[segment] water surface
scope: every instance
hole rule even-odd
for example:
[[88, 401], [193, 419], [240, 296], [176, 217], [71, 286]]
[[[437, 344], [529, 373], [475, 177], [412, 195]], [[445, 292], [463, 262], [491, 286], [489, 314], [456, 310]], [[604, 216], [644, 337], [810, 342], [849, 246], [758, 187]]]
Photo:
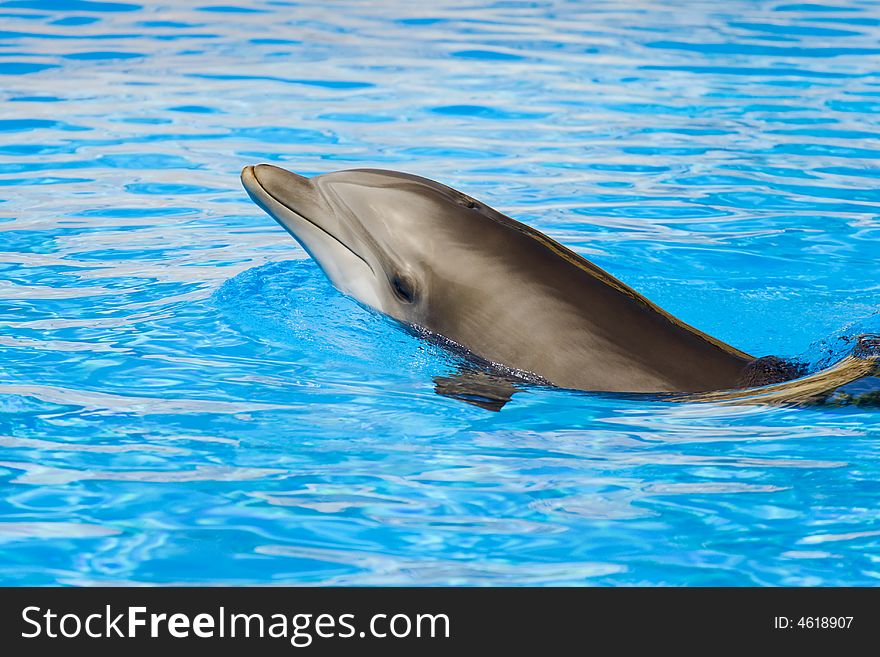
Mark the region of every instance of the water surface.
[[880, 412], [876, 409], [733, 407], [666, 403], [534, 388], [495, 414], [433, 394], [432, 377], [455, 368], [450, 356], [337, 293], [288, 236], [248, 200], [237, 179], [242, 165], [265, 161], [308, 174], [361, 166], [401, 169], [446, 182], [553, 236], [617, 276], [684, 320], [748, 352], [801, 358], [814, 365], [843, 353], [858, 331], [880, 331], [877, 243], [880, 230], [880, 9], [876, 2], [481, 2], [259, 2], [232, 4], [6, 0], [0, 11], [0, 584], [318, 584], [873, 585], [880, 576]]

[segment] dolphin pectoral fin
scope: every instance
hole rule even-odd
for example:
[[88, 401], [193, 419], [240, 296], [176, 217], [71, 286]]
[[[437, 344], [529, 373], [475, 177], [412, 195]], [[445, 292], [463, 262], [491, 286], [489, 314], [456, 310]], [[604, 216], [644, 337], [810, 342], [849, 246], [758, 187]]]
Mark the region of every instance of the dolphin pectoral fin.
[[499, 411], [519, 389], [510, 377], [491, 373], [472, 366], [464, 365], [455, 373], [447, 376], [434, 376], [435, 392], [439, 395], [451, 398], [495, 412]]

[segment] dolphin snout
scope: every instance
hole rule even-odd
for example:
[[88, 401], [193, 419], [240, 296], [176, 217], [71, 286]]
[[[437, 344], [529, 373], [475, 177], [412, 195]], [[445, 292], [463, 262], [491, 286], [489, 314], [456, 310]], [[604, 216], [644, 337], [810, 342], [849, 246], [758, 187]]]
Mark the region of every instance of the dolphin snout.
[[309, 178], [269, 164], [245, 165], [241, 174], [242, 184], [255, 202], [277, 219], [279, 218], [272, 208], [273, 202], [309, 218], [313, 217], [321, 206], [320, 196]]
[[268, 164], [246, 165], [241, 172], [241, 179], [246, 189], [250, 189], [257, 185], [277, 199], [281, 200], [275, 192], [281, 192], [286, 189], [297, 190], [311, 189], [311, 183], [308, 178], [287, 170]]
[[242, 174], [243, 176], [249, 168], [252, 175], [265, 187], [270, 187], [276, 185], [310, 185], [310, 180], [306, 177], [279, 167], [268, 164], [258, 164], [246, 166]]

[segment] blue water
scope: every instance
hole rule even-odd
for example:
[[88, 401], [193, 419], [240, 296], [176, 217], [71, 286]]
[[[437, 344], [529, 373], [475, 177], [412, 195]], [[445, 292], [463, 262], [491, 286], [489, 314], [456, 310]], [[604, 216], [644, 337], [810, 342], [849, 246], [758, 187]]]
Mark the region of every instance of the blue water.
[[455, 358], [336, 292], [290, 237], [248, 200], [237, 179], [242, 165], [265, 161], [308, 174], [365, 166], [406, 170], [448, 183], [563, 241], [684, 320], [749, 352], [800, 358], [814, 365], [842, 355], [860, 330], [880, 331], [880, 3], [863, 1], [589, 2], [442, 0], [438, 2], [172, 2], [5, 0], [0, 9], [0, 584], [318, 584], [873, 585], [880, 579], [880, 410], [864, 408], [790, 408], [669, 403], [532, 388], [496, 414], [434, 394], [432, 377], [454, 370]]

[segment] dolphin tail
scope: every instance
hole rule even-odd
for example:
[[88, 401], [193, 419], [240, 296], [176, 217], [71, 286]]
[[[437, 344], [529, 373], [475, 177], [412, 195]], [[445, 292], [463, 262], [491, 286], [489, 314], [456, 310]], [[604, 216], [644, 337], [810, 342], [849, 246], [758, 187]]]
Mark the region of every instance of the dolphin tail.
[[830, 367], [815, 373], [785, 382], [739, 390], [716, 391], [685, 396], [686, 401], [741, 404], [800, 405], [819, 404], [837, 406], [851, 405], [862, 406], [880, 405], [880, 335], [861, 335], [851, 353]]

